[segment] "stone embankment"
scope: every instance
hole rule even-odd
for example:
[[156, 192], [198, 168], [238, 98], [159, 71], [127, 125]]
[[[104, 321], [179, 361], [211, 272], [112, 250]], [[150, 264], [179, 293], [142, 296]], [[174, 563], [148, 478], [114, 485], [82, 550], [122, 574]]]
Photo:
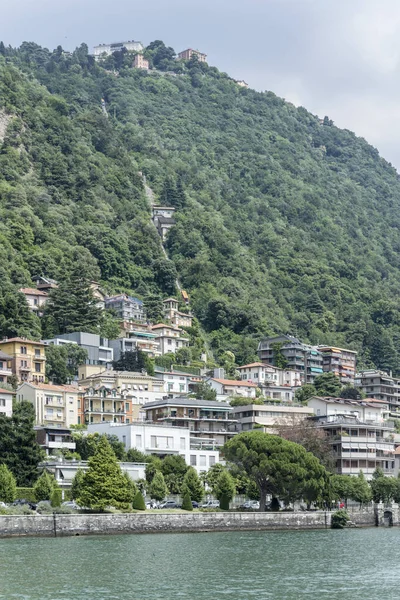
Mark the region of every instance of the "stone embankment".
[[[13, 515], [0, 516], [0, 537], [11, 536], [45, 536], [49, 537], [87, 535], [100, 535], [130, 533], [199, 532], [253, 530], [257, 531], [270, 530], [305, 530], [330, 528], [331, 512], [283, 512], [279, 513], [233, 512], [197, 513], [180, 514], [167, 513], [102, 514], [44, 515], [21, 516]], [[372, 526], [376, 523], [374, 510], [370, 509], [350, 513], [351, 520], [358, 526]]]

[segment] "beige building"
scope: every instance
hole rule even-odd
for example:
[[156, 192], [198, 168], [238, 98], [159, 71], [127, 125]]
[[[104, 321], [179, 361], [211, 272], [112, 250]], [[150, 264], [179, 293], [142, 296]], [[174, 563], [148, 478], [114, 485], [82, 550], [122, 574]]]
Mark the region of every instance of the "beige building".
[[143, 57], [143, 55], [139, 53], [135, 55], [133, 63], [133, 67], [136, 68], [144, 69], [148, 70], [149, 68], [149, 61]]
[[256, 394], [257, 384], [251, 382], [225, 379], [221, 378], [210, 378], [206, 381], [216, 392], [218, 401], [225, 401], [234, 396], [239, 396], [251, 398], [255, 398]]
[[45, 382], [45, 366], [46, 362], [45, 349], [45, 345], [43, 342], [30, 340], [20, 337], [4, 339], [0, 342], [0, 350], [11, 357], [11, 367], [12, 373], [16, 375], [21, 382], [25, 381], [41, 383]]
[[48, 299], [48, 293], [44, 291], [38, 289], [32, 288], [21, 288], [19, 291], [24, 295], [31, 310], [39, 314], [40, 314]]
[[278, 423], [287, 422], [291, 420], [297, 420], [306, 418], [314, 415], [313, 409], [306, 406], [290, 406], [270, 403], [263, 405], [252, 405], [238, 406], [233, 408], [232, 417], [239, 422], [238, 431], [246, 431], [254, 429], [260, 429], [270, 433], [274, 433], [274, 427]]
[[32, 403], [35, 409], [36, 421], [36, 425], [60, 428], [68, 428], [72, 425], [78, 424], [78, 388], [72, 386], [62, 385], [54, 385], [42, 383], [34, 383], [24, 382], [16, 389], [17, 401], [27, 400]]
[[190, 48], [185, 50], [178, 53], [178, 59], [181, 60], [189, 60], [194, 56], [196, 56], [199, 62], [207, 62], [207, 55], [196, 50]]
[[156, 341], [159, 345], [161, 355], [168, 353], [175, 353], [180, 348], [189, 346], [189, 338], [182, 336], [183, 333], [181, 329], [175, 326], [160, 323], [151, 327], [152, 332], [157, 334]]
[[179, 311], [179, 305], [178, 301], [174, 298], [171, 297], [163, 300], [163, 308], [165, 320], [166, 320], [172, 325], [179, 327], [191, 327], [193, 319], [191, 313], [186, 313]]
[[80, 410], [79, 414], [81, 423], [99, 423], [104, 422], [129, 423], [135, 420], [139, 419], [142, 405], [148, 402], [162, 399], [164, 394], [164, 381], [142, 373], [122, 371], [107, 370], [79, 381], [80, 399]]
[[4, 352], [0, 351], [0, 383], [8, 383], [9, 379], [12, 375], [12, 357]]

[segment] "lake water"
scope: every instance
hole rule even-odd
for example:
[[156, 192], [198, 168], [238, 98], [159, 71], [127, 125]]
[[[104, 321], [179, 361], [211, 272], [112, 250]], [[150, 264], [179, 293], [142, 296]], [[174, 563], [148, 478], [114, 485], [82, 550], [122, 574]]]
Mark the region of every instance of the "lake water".
[[379, 600], [398, 600], [400, 596], [400, 571], [399, 566], [400, 528], [382, 529], [368, 529], [307, 531], [301, 532], [249, 532], [137, 535], [95, 537], [0, 539], [0, 598], [7, 600], [198, 600], [304, 600]]

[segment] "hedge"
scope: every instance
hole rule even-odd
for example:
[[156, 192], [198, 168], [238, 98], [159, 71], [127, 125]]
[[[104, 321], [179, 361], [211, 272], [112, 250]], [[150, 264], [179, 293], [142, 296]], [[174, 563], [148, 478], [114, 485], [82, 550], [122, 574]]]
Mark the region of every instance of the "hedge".
[[36, 502], [36, 500], [33, 487], [17, 487], [16, 490], [16, 499], [25, 499], [32, 502]]

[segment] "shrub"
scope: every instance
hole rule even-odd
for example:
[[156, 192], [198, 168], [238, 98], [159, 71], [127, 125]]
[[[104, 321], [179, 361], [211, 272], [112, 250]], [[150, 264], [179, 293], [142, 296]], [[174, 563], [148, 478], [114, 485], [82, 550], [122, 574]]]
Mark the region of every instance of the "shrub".
[[62, 498], [62, 490], [59, 488], [54, 488], [51, 494], [51, 499], [50, 497], [52, 507], [59, 507], [61, 506]]
[[55, 508], [51, 511], [55, 514], [72, 514], [76, 512], [71, 508], [72, 507], [67, 506], [59, 506]]
[[331, 521], [331, 528], [336, 529], [341, 529], [345, 527], [350, 519], [348, 514], [346, 510], [342, 509], [340, 509], [335, 512], [332, 516]]
[[17, 487], [16, 490], [16, 498], [21, 499], [25, 499], [32, 502], [36, 502], [36, 499], [33, 487]]
[[52, 475], [50, 475], [47, 471], [43, 471], [33, 487], [36, 500], [39, 502], [43, 500], [50, 500], [53, 489], [57, 488], [57, 483]]
[[0, 467], [0, 501], [7, 503], [11, 503], [15, 500], [16, 496], [16, 481], [14, 476], [4, 463]]
[[189, 492], [187, 491], [186, 491], [183, 496], [182, 509], [188, 511], [192, 511], [193, 509], [193, 508]]
[[134, 497], [132, 505], [133, 509], [138, 510], [146, 510], [145, 502], [142, 494], [139, 490]]
[[37, 504], [37, 512], [40, 514], [53, 514], [53, 507], [46, 502], [44, 501], [42, 501]]

